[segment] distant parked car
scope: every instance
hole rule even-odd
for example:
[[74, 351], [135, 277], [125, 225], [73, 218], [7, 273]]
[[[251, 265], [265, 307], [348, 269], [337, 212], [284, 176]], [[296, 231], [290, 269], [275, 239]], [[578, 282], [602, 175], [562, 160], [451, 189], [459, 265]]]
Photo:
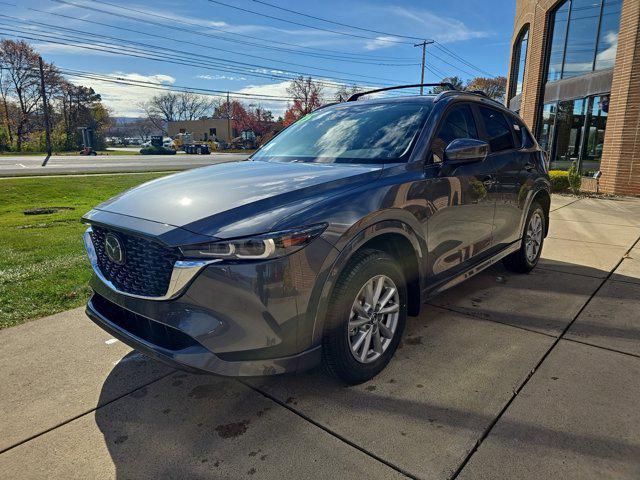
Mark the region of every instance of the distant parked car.
[[94, 272], [87, 315], [111, 334], [148, 355], [183, 369], [227, 375], [265, 375], [300, 370], [322, 363], [327, 371], [352, 384], [371, 379], [387, 365], [399, 344], [408, 315], [418, 315], [424, 300], [457, 284], [500, 260], [513, 272], [528, 272], [537, 265], [549, 224], [550, 184], [542, 151], [522, 121], [503, 106], [479, 94], [447, 90], [441, 94], [352, 101], [321, 108], [284, 130], [245, 162], [225, 163], [160, 178], [113, 198], [87, 213], [82, 220], [90, 225], [84, 239]]

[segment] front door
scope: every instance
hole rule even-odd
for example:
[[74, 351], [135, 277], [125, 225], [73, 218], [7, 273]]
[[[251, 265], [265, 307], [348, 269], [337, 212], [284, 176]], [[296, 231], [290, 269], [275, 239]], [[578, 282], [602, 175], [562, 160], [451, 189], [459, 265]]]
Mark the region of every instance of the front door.
[[429, 267], [432, 284], [458, 271], [464, 270], [487, 254], [492, 244], [492, 234], [494, 211], [494, 202], [492, 198], [493, 179], [493, 168], [490, 159], [471, 163], [458, 164], [447, 162], [443, 151], [452, 140], [463, 138], [479, 139], [477, 126], [470, 104], [455, 104], [446, 113], [433, 141], [427, 167], [427, 175], [430, 179], [427, 189], [432, 206], [432, 213], [427, 222], [427, 246], [429, 250]]

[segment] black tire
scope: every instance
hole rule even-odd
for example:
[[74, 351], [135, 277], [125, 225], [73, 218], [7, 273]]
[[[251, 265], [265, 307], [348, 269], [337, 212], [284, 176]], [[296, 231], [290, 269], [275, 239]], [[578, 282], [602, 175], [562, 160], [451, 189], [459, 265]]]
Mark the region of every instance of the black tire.
[[[366, 249], [355, 254], [337, 280], [329, 302], [325, 324], [322, 349], [322, 362], [325, 369], [330, 375], [337, 377], [349, 384], [358, 384], [371, 379], [386, 367], [398, 346], [405, 327], [407, 314], [407, 288], [403, 273], [393, 258], [380, 250]], [[399, 304], [397, 323], [390, 341], [378, 358], [368, 363], [360, 363], [352, 353], [348, 326], [352, 306], [362, 287], [371, 279], [382, 274], [392, 280], [397, 289]]]
[[[507, 270], [518, 273], [529, 273], [537, 265], [542, 251], [546, 229], [546, 217], [543, 208], [539, 203], [534, 201], [531, 205], [525, 221], [521, 244], [519, 249], [515, 252], [509, 255], [503, 259], [503, 263]], [[526, 244], [527, 230], [532, 218], [534, 215], [538, 215], [541, 220], [542, 235], [540, 239], [540, 243], [535, 258], [530, 259], [527, 254], [526, 249]]]

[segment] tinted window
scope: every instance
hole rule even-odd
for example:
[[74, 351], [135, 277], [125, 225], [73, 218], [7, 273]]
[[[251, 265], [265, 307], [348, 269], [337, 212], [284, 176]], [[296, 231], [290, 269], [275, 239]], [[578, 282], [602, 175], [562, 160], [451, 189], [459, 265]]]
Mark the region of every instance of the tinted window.
[[616, 55], [622, 0], [567, 0], [556, 9], [553, 15], [553, 33], [551, 39], [548, 72], [548, 82], [580, 75], [593, 71], [613, 67]]
[[434, 157], [434, 162], [442, 162], [444, 158], [444, 148], [455, 139], [468, 138], [478, 139], [478, 135], [472, 111], [468, 105], [464, 105], [455, 107], [447, 113], [445, 118], [442, 123], [432, 145], [432, 149]]
[[522, 121], [516, 118], [509, 118], [513, 130], [515, 134], [515, 148], [529, 148], [534, 147], [535, 143], [530, 133]]
[[431, 103], [416, 103], [342, 104], [321, 109], [311, 113], [294, 123], [253, 155], [253, 160], [311, 162], [326, 163], [378, 163], [406, 161], [413, 143], [431, 108]]
[[496, 152], [514, 148], [513, 136], [503, 114], [499, 111], [484, 107], [479, 107], [482, 118], [485, 126], [485, 130], [487, 135], [489, 144], [492, 152]]

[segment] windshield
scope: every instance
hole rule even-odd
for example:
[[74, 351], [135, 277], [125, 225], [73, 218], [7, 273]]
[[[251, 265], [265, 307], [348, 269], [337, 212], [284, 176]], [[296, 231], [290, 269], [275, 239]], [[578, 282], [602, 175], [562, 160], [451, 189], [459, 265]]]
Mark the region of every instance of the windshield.
[[431, 108], [431, 103], [417, 103], [343, 104], [318, 110], [307, 115], [286, 129], [253, 156], [253, 160], [331, 163], [389, 163], [406, 161], [414, 141]]

